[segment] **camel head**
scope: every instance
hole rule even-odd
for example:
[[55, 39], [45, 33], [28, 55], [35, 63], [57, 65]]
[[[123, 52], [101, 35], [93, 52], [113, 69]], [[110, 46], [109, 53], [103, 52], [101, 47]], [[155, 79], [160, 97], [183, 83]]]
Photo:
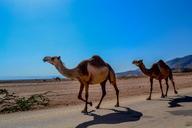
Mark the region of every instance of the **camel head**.
[[143, 64], [143, 60], [135, 60], [131, 63], [139, 67], [140, 66]]
[[47, 62], [51, 64], [56, 66], [57, 65], [61, 62], [60, 57], [61, 56], [57, 56], [49, 57], [51, 56], [47, 56], [42, 59], [44, 60], [42, 61]]

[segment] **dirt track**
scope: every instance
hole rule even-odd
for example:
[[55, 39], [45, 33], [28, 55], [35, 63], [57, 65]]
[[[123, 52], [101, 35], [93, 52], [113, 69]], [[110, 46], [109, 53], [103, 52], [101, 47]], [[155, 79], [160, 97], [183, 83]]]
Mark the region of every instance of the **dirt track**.
[[[108, 101], [104, 102], [101, 109], [97, 110], [96, 111], [93, 107], [89, 107], [89, 111], [93, 111], [89, 115], [85, 115], [80, 113], [80, 112], [84, 105], [80, 105], [68, 107], [53, 108], [41, 110], [15, 113], [10, 114], [6, 114], [0, 115], [0, 127], [3, 128], [76, 128], [88, 128], [86, 127], [95, 128], [155, 128], [192, 128], [192, 88], [188, 88], [186, 89], [180, 90], [180, 95], [176, 96], [172, 96], [168, 98], [164, 99], [159, 99], [159, 94], [155, 94], [153, 101], [147, 101], [143, 99], [147, 96], [145, 95], [126, 98], [121, 98], [121, 107], [117, 108], [113, 107], [115, 100]], [[180, 106], [181, 107], [175, 107]]]

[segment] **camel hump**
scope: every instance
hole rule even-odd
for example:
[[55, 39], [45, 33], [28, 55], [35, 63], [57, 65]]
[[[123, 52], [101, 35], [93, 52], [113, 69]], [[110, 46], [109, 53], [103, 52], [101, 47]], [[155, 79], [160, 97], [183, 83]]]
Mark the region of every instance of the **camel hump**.
[[101, 57], [97, 55], [93, 55], [95, 56], [91, 56], [93, 57], [87, 60], [82, 61], [78, 66], [77, 66], [81, 74], [86, 75], [88, 75], [89, 74], [87, 69], [88, 63], [96, 67], [100, 67], [107, 66], [107, 65]]
[[159, 60], [158, 62], [158, 66], [161, 68], [165, 68], [163, 69], [169, 68], [167, 64], [162, 60]]
[[94, 66], [99, 67], [107, 66], [107, 65], [103, 59], [99, 56], [97, 55], [96, 55], [92, 56], [92, 57], [89, 61], [90, 64]]
[[159, 60], [158, 63], [166, 64], [163, 60]]
[[158, 64], [158, 67], [161, 73], [165, 75], [169, 73], [170, 69], [168, 65], [162, 60], [159, 60], [157, 64]]

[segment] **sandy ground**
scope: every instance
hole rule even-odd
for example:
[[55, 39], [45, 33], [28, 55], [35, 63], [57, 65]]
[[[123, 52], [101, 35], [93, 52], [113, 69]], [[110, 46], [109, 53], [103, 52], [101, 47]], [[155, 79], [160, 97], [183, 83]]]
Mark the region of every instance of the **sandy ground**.
[[[59, 82], [37, 82], [9, 83], [2, 83], [0, 84], [0, 88], [5, 88], [11, 91], [16, 92], [17, 95], [24, 96], [28, 96], [34, 94], [43, 93], [47, 91], [51, 91], [52, 92], [48, 94], [48, 96], [51, 101], [50, 100], [50, 105], [47, 107], [56, 107], [73, 105], [82, 104], [83, 102], [77, 99], [77, 97], [79, 89], [79, 85], [78, 81], [63, 81]], [[150, 93], [149, 92], [149, 80], [146, 76], [141, 78], [131, 78], [127, 79], [117, 80], [118, 87], [120, 91], [120, 99], [122, 98], [126, 98], [132, 96], [136, 96], [146, 94]], [[177, 89], [192, 87], [192, 73], [189, 73], [185, 74], [175, 74], [174, 77]], [[89, 96], [90, 101], [95, 101], [92, 103], [96, 106], [97, 103], [101, 96], [101, 90], [100, 85], [90, 85]], [[115, 99], [115, 92], [113, 86], [108, 83], [107, 84], [107, 94], [103, 101], [104, 102], [108, 100]], [[160, 87], [159, 86], [158, 81], [154, 80], [154, 87], [153, 94], [158, 92], [160, 91]], [[169, 82], [170, 87], [168, 95], [173, 93], [173, 88], [171, 82]], [[166, 86], [164, 82], [163, 83], [164, 91], [166, 88]], [[147, 96], [143, 98], [145, 99]]]
[[[93, 106], [96, 106], [101, 95], [101, 90], [99, 85], [90, 86], [90, 99], [94, 103], [92, 107], [89, 107], [89, 111], [93, 111], [89, 115], [85, 115], [81, 113], [81, 111], [85, 105], [77, 99], [77, 96], [79, 88], [79, 83], [76, 81], [48, 82], [40, 82], [42, 83], [35, 82], [29, 83], [25, 82], [19, 83], [8, 83], [0, 84], [0, 88], [5, 88], [11, 91], [15, 91], [17, 95], [24, 96], [28, 96], [32, 94], [41, 93], [48, 91], [53, 91], [47, 96], [51, 99], [50, 104], [47, 108], [43, 109], [24, 112], [20, 112], [8, 114], [0, 114], [0, 128], [76, 128], [87, 128], [85, 127], [108, 128], [144, 128], [192, 128], [192, 74], [191, 73], [187, 74], [179, 74], [175, 75], [176, 88], [177, 87], [179, 94], [175, 96], [172, 86], [170, 83], [169, 97], [164, 99], [160, 99], [159, 86], [157, 81], [155, 81], [154, 86], [154, 92], [152, 96], [152, 101], [147, 101], [145, 100], [148, 95], [149, 89], [149, 81], [147, 77], [139, 78], [132, 78], [125, 80], [125, 79], [117, 81], [120, 92], [120, 103], [121, 107], [117, 108], [113, 107], [116, 102], [115, 93], [113, 88], [108, 82], [107, 89], [107, 95], [103, 101], [101, 105], [101, 109], [97, 110]], [[165, 83], [164, 88], [165, 90]]]
[[[172, 95], [168, 98], [160, 99], [158, 93], [153, 95], [153, 100], [149, 101], [144, 100], [145, 95], [131, 97], [125, 98], [121, 98], [121, 107], [115, 108], [113, 106], [116, 100], [109, 100], [103, 103], [102, 108], [98, 110], [96, 110], [92, 107], [89, 108], [90, 113], [87, 115], [81, 114], [80, 112], [83, 106], [84, 105], [69, 106], [32, 111], [25, 112], [21, 112], [9, 114], [4, 114], [0, 115], [0, 127], [3, 128], [89, 128], [149, 128], [192, 128], [192, 88], [187, 88], [183, 89], [180, 89], [180, 94], [176, 96]], [[181, 107], [175, 107], [179, 105]]]

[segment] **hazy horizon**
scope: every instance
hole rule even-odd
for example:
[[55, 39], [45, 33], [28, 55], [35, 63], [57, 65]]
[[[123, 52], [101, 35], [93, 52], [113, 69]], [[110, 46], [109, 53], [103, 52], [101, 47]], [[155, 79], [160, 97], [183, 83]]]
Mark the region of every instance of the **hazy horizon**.
[[61, 78], [65, 78], [63, 76], [58, 74], [59, 75], [54, 75], [40, 76], [0, 76], [0, 80], [23, 80], [36, 79], [52, 79], [57, 77]]
[[177, 57], [181, 57], [192, 54], [191, 48], [192, 46], [192, 1], [188, 0], [159, 0], [155, 1], [151, 0], [145, 0], [127, 1], [121, 0], [117, 1], [113, 0], [93, 0], [91, 1], [87, 0], [83, 1], [73, 0], [31, 0], [27, 1], [23, 0], [1, 0], [0, 3], [0, 55], [1, 59], [0, 68], [0, 78], [6, 77], [23, 76], [50, 76], [59, 75], [56, 69], [52, 66], [46, 63], [43, 63], [42, 58], [47, 55], [52, 56], [61, 56], [61, 58], [67, 67], [72, 68], [76, 66], [80, 62], [85, 59], [89, 58], [93, 55], [98, 54], [113, 67], [116, 72], [121, 72], [137, 68], [131, 64], [133, 59], [143, 59], [147, 66], [160, 59], [169, 60]]
[[[36, 79], [52, 79], [58, 77], [63, 78], [67, 78], [62, 75], [58, 73], [55, 74], [51, 74], [47, 75], [42, 76], [44, 75], [34, 76], [30, 75], [26, 76], [28, 75], [24, 76], [0, 76], [0, 80], [21, 80]], [[116, 74], [121, 73], [127, 72], [130, 71], [138, 70], [138, 67], [134, 68], [136, 69], [122, 71], [120, 72], [116, 72]], [[177, 58], [181, 58], [179, 57], [175, 57], [175, 58], [170, 59], [172, 60]], [[184, 56], [181, 57], [183, 57], [190, 56], [188, 55]], [[147, 66], [149, 67], [153, 66], [151, 65]], [[189, 55], [192, 56], [192, 54]], [[166, 60], [169, 61], [171, 60]]]

